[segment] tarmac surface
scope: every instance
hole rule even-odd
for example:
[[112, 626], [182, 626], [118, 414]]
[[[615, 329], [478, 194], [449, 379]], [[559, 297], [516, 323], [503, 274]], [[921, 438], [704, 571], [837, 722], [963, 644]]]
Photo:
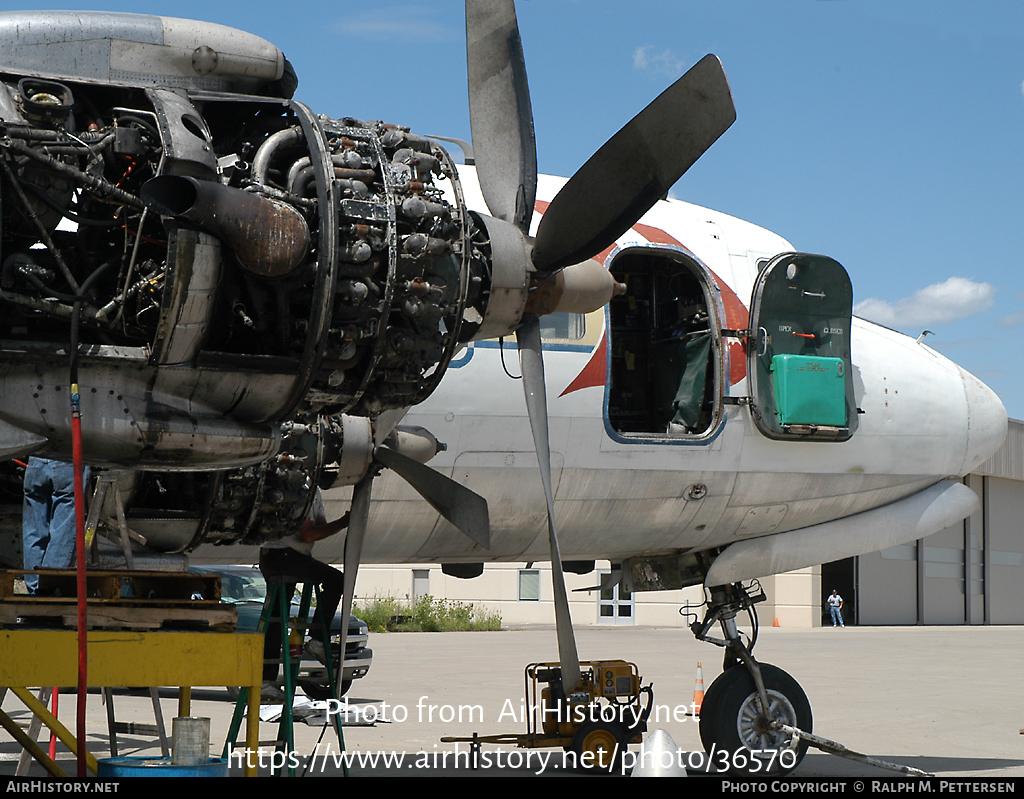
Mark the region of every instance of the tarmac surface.
[[[1024, 777], [1024, 706], [1020, 690], [1024, 627], [864, 627], [797, 629], [763, 627], [753, 654], [762, 662], [785, 668], [803, 687], [813, 708], [813, 732], [871, 757], [919, 769], [941, 777]], [[346, 700], [391, 721], [343, 728], [346, 751], [354, 758], [351, 774], [401, 776], [571, 776], [579, 772], [561, 768], [561, 750], [521, 750], [510, 746], [484, 745], [488, 769], [470, 769], [466, 744], [440, 743], [440, 737], [526, 732], [520, 713], [524, 697], [524, 667], [530, 662], [558, 659], [553, 625], [497, 632], [370, 634], [375, 659], [369, 675], [354, 684]], [[705, 689], [721, 671], [722, 650], [695, 640], [686, 628], [580, 627], [576, 632], [581, 659], [624, 659], [637, 663], [645, 684], [653, 683], [655, 709], [649, 727], [666, 730], [683, 751], [702, 753], [697, 721], [682, 714], [692, 702], [697, 661], [702, 662]], [[331, 728], [295, 725], [300, 771], [315, 751], [308, 776], [339, 776], [339, 744]], [[191, 715], [211, 718], [211, 755], [220, 754], [234, 707], [223, 688], [194, 688]], [[812, 750], [789, 777], [895, 777], [899, 774]], [[106, 711], [99, 691], [90, 691], [87, 702], [88, 748], [99, 759], [109, 756]], [[148, 693], [116, 690], [116, 719], [153, 724], [153, 710]], [[147, 736], [118, 734], [119, 756], [160, 756], [159, 742]], [[0, 775], [14, 775], [20, 748], [9, 733], [0, 729]], [[1, 708], [26, 729], [31, 715], [17, 698], [8, 692]], [[177, 706], [177, 689], [160, 689], [161, 705], [168, 732]], [[260, 738], [264, 765], [269, 765], [277, 724], [261, 723]], [[75, 694], [62, 690], [59, 717], [74, 731]], [[58, 743], [58, 761], [71, 775], [76, 770], [73, 755]], [[43, 769], [34, 763], [30, 775], [43, 776]]]

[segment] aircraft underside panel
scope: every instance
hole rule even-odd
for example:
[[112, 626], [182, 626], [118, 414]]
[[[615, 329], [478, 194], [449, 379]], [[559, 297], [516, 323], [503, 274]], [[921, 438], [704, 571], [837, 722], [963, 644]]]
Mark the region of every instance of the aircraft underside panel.
[[[698, 496], [577, 497], [569, 500], [557, 498], [555, 502], [563, 560], [620, 559], [641, 553], [684, 551], [722, 546], [740, 540], [807, 527], [824, 519], [853, 514], [910, 496], [935, 482], [928, 476], [889, 476], [883, 480], [876, 475], [820, 476], [817, 489], [833, 496], [814, 497], [815, 475], [802, 476], [790, 500], [783, 493], [771, 503], [751, 505], [739, 491], [740, 482], [767, 483], [778, 476], [770, 474], [732, 476], [702, 473], [654, 472], [644, 475], [646, 484], [677, 485], [686, 493], [691, 486], [706, 486], [707, 492]], [[543, 516], [502, 488], [508, 477], [504, 468], [462, 472], [476, 490], [490, 491], [491, 549], [487, 552], [475, 546], [445, 521], [425, 511], [399, 479], [386, 475], [378, 478], [370, 520], [372, 533], [366, 538], [365, 562], [467, 562], [547, 559], [546, 523]], [[626, 485], [635, 473], [561, 469], [561, 486], [571, 477], [579, 484], [594, 476], [595, 487], [616, 476]], [[325, 492], [329, 513], [347, 508], [347, 489]], [[318, 550], [327, 559], [342, 559], [343, 542], [328, 540], [319, 543]]]
[[[83, 445], [91, 463], [114, 466], [128, 463], [168, 470], [179, 468], [222, 468], [233, 464], [260, 462], [276, 452], [280, 438], [276, 426], [225, 418], [210, 405], [219, 399], [239, 404], [267, 380], [273, 384], [276, 377], [183, 370], [158, 371], [128, 348], [96, 346], [82, 356], [78, 374], [83, 416]], [[0, 372], [0, 383], [6, 400], [0, 415], [10, 424], [44, 439], [41, 453], [59, 456], [71, 450], [67, 356], [59, 348], [8, 345]], [[282, 375], [281, 390], [293, 384], [291, 378]], [[200, 394], [204, 403], [192, 402]]]
[[707, 574], [707, 585], [724, 585], [880, 550], [926, 537], [960, 521], [981, 507], [981, 501], [975, 492], [959, 481], [945, 480], [920, 492], [886, 506], [787, 533], [767, 536], [756, 541], [741, 541], [726, 548], [713, 563]]

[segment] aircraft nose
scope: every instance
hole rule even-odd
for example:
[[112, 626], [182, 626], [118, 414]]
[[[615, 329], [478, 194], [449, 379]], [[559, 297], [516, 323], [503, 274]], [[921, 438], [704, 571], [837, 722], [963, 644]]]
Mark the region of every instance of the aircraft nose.
[[958, 367], [963, 384], [966, 398], [968, 435], [964, 461], [961, 474], [967, 474], [976, 468], [998, 450], [1004, 440], [1007, 429], [1007, 415], [1004, 405], [995, 393], [986, 385], [972, 374]]

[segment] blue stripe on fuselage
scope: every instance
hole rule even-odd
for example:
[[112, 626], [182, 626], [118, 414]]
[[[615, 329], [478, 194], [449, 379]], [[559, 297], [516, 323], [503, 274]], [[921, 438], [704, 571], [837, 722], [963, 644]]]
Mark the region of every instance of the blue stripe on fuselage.
[[[475, 348], [492, 349], [499, 349], [500, 345], [498, 341], [492, 340], [470, 342], [463, 352], [451, 361], [448, 368], [461, 368], [468, 364], [472, 359]], [[545, 351], [589, 353], [594, 351], [596, 345], [577, 344], [555, 343], [543, 342], [541, 348]], [[518, 352], [518, 347], [513, 337], [504, 341], [503, 349], [507, 351]]]

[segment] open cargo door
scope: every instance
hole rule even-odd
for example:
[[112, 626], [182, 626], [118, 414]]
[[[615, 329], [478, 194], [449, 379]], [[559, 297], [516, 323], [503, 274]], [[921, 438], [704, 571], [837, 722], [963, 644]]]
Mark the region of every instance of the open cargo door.
[[845, 269], [836, 261], [826, 256], [792, 253], [775, 256], [760, 273], [754, 285], [751, 305], [748, 371], [751, 380], [751, 413], [760, 431], [769, 438], [783, 440], [846, 441], [854, 434], [858, 418], [853, 389], [851, 354], [852, 285]]

